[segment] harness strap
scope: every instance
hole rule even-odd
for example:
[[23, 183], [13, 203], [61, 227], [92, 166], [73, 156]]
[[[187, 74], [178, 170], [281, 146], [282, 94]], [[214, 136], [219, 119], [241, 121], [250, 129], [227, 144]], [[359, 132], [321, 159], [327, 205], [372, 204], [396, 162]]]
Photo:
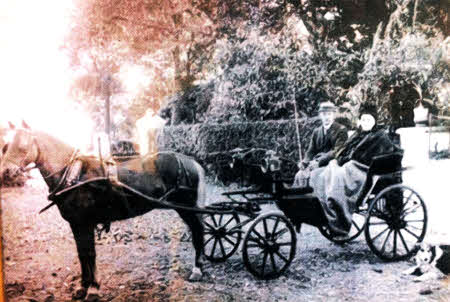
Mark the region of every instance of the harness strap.
[[62, 175], [53, 191], [50, 192], [47, 198], [50, 200], [53, 200], [58, 190], [64, 182], [67, 176], [69, 170], [68, 168], [73, 162], [79, 150], [77, 148], [72, 155], [68, 164], [67, 164], [60, 170], [45, 177], [47, 178], [51, 176], [61, 172], [64, 171], [63, 175]]
[[[179, 157], [175, 155], [178, 165], [177, 182], [177, 188], [184, 188], [188, 187], [191, 188], [193, 187], [191, 182], [190, 175], [189, 171], [186, 168], [182, 161]], [[186, 185], [183, 185], [182, 181], [184, 177], [185, 181], [186, 181]]]

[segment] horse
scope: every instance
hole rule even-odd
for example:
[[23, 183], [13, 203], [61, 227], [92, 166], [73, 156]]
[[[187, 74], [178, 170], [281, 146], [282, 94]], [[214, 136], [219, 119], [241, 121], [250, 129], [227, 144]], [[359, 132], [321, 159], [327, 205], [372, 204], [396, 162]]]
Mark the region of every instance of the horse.
[[60, 195], [56, 192], [64, 191], [62, 179], [76, 158], [81, 164], [78, 183], [95, 178], [100, 179], [105, 175], [103, 161], [94, 156], [73, 156], [77, 153], [75, 148], [44, 132], [33, 130], [24, 122], [22, 127], [13, 129], [13, 136], [3, 155], [0, 176], [6, 169], [12, 172], [24, 169], [33, 162], [47, 184], [50, 193], [49, 197], [58, 208], [61, 215], [69, 224], [75, 241], [81, 268], [81, 281], [74, 294], [75, 298], [80, 299], [100, 296], [100, 283], [96, 279], [95, 229], [101, 224], [108, 227], [111, 222], [139, 216], [156, 208], [169, 208], [171, 207], [149, 201], [145, 196], [161, 200], [167, 199], [173, 204], [180, 205], [180, 208], [174, 208], [192, 232], [192, 241], [195, 251], [195, 259], [190, 281], [199, 281], [202, 275], [204, 236], [204, 229], [200, 214], [190, 210], [189, 206], [203, 208], [205, 196], [205, 174], [203, 168], [193, 158], [174, 152], [162, 152], [139, 157], [117, 164], [117, 180], [143, 194], [134, 194], [117, 186], [111, 185], [112, 181], [97, 182], [81, 185]]

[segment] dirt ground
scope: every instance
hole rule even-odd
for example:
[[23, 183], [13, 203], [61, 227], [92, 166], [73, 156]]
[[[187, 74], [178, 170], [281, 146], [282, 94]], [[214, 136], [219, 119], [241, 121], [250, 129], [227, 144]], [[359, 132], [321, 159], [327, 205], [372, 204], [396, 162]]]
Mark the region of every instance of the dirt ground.
[[[412, 281], [412, 276], [402, 276], [401, 272], [411, 266], [411, 262], [384, 263], [371, 252], [362, 236], [353, 243], [342, 246], [331, 243], [314, 228], [305, 225], [298, 237], [296, 257], [287, 272], [278, 279], [267, 281], [256, 280], [245, 268], [240, 249], [224, 263], [207, 263], [203, 280], [199, 282], [187, 282], [193, 264], [193, 249], [190, 242], [186, 240], [185, 226], [173, 211], [156, 210], [134, 219], [113, 223], [111, 232], [104, 235], [97, 243], [97, 270], [103, 296], [102, 301], [450, 301], [450, 279], [416, 283]], [[71, 301], [74, 290], [80, 279], [80, 271], [74, 242], [68, 223], [64, 221], [55, 207], [39, 215], [38, 211], [47, 204], [46, 196], [47, 190], [40, 179], [33, 179], [23, 188], [2, 188], [2, 206], [5, 289], [8, 301]], [[209, 184], [207, 194], [210, 202], [221, 200], [219, 193], [226, 189]]]

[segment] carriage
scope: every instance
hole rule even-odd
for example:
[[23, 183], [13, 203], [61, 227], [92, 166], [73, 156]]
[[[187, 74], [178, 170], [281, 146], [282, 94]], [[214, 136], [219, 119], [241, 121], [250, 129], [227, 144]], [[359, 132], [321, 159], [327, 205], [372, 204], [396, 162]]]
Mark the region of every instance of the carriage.
[[[210, 261], [217, 262], [224, 261], [235, 253], [242, 242], [242, 255], [245, 266], [256, 278], [267, 279], [276, 278], [286, 271], [295, 256], [297, 240], [296, 231], [299, 232], [303, 223], [317, 227], [323, 236], [336, 243], [341, 244], [354, 240], [364, 232], [365, 238], [370, 250], [383, 260], [392, 261], [407, 259], [416, 251], [416, 244], [422, 241], [426, 233], [427, 221], [427, 213], [425, 203], [416, 191], [402, 184], [402, 153], [394, 153], [376, 157], [371, 164], [361, 197], [358, 201], [353, 217], [352, 227], [348, 238], [337, 238], [332, 236], [319, 201], [314, 195], [312, 188], [293, 188], [285, 185], [292, 180], [282, 177], [281, 168], [284, 159], [268, 152], [261, 164], [261, 169], [267, 175], [258, 187], [250, 189], [231, 191], [223, 193], [227, 200], [207, 206], [213, 213], [204, 215], [205, 235], [205, 255]], [[265, 204], [269, 209], [273, 203], [278, 210], [264, 211]], [[233, 156], [233, 161], [240, 160], [246, 155]]]

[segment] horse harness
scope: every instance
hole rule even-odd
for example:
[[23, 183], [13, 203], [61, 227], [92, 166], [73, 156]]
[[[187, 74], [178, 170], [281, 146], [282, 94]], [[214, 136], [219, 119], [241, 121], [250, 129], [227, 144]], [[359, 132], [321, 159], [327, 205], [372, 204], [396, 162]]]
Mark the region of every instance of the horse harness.
[[[54, 190], [50, 192], [47, 198], [52, 201], [51, 203], [42, 209], [39, 213], [41, 213], [47, 210], [58, 202], [57, 197], [63, 193], [74, 189], [88, 183], [107, 179], [110, 185], [108, 190], [109, 194], [112, 194], [112, 185], [120, 187], [125, 186], [118, 179], [117, 163], [113, 161], [109, 160], [101, 162], [102, 168], [105, 175], [102, 177], [96, 177], [80, 183], [79, 181], [83, 164], [83, 161], [77, 155], [80, 150], [75, 150], [66, 166], [59, 170], [44, 177], [44, 178], [48, 178], [62, 172], [63, 173]], [[163, 195], [164, 198], [171, 194], [180, 190], [187, 190], [192, 191], [194, 187], [192, 182], [190, 173], [180, 157], [175, 155], [175, 157], [177, 164], [177, 172], [175, 186]]]

